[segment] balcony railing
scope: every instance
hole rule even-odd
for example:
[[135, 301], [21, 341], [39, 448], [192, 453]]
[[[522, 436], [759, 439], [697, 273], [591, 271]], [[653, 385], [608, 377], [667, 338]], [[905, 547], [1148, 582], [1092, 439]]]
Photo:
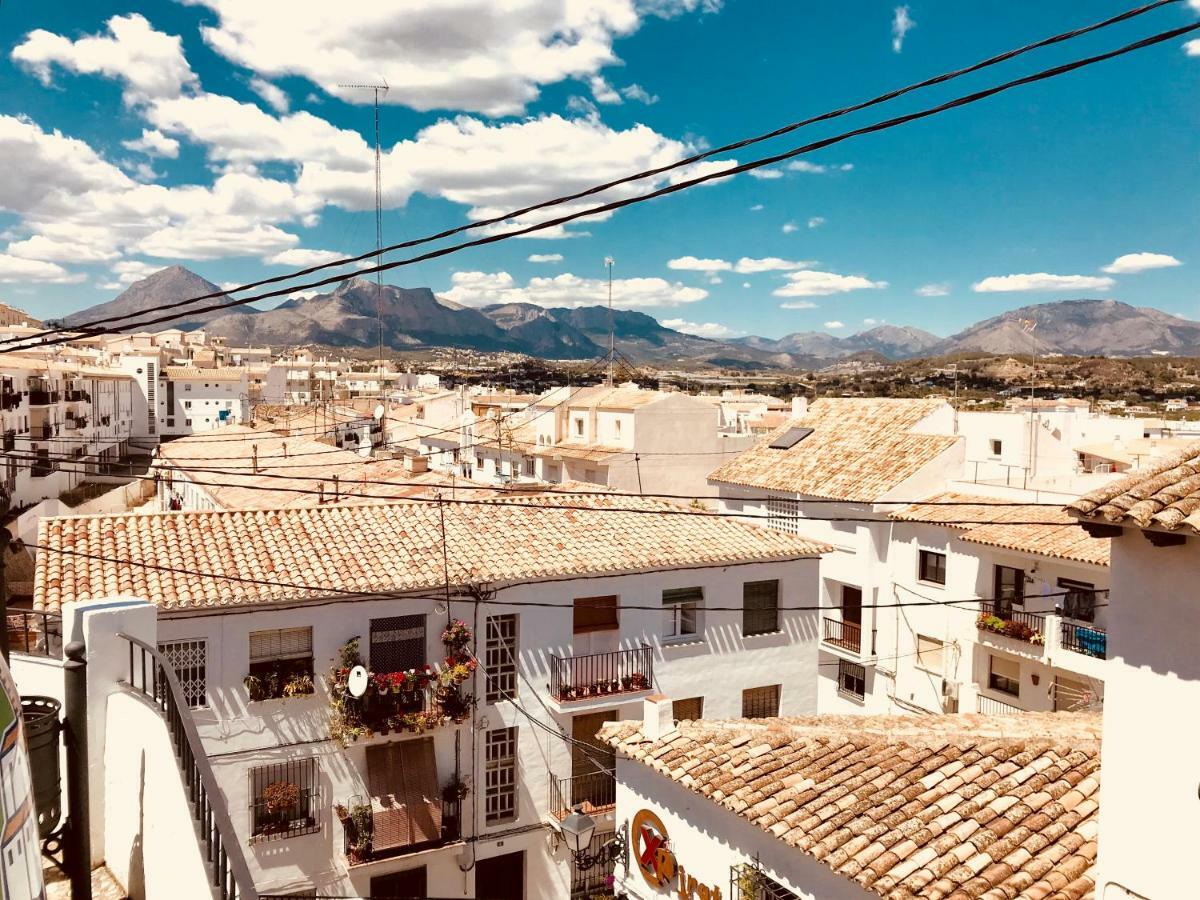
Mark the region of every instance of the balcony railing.
[[823, 642], [854, 653], [861, 653], [861, 624], [825, 617], [824, 622]]
[[16, 430], [10, 429], [3, 432], [3, 441], [2, 445], [4, 451], [11, 451], [15, 449], [16, 441]]
[[65, 391], [64, 400], [69, 403], [78, 402], [90, 402], [91, 398], [87, 391], [75, 389]]
[[1063, 647], [1074, 652], [1102, 659], [1106, 659], [1107, 643], [1107, 635], [1105, 631], [1089, 625], [1063, 620], [1061, 624], [1061, 642]]
[[31, 389], [29, 392], [29, 404], [32, 406], [43, 406], [57, 404], [60, 399], [60, 395], [58, 391], [54, 391], [43, 389]]
[[977, 712], [981, 714], [992, 715], [1022, 714], [1026, 711], [1018, 707], [990, 697], [979, 694], [977, 697]]
[[33, 436], [38, 439], [44, 440], [48, 440], [57, 436], [59, 432], [59, 426], [55, 423], [46, 423], [33, 429]]
[[551, 776], [550, 784], [549, 809], [551, 816], [558, 820], [563, 819], [571, 810], [581, 806], [589, 813], [611, 810], [615, 807], [616, 786], [615, 771], [599, 770], [562, 778]]
[[999, 634], [1035, 645], [1045, 645], [1046, 635], [1045, 616], [995, 605], [984, 607], [977, 620], [977, 626], [980, 630]]
[[574, 701], [596, 697], [649, 690], [653, 685], [653, 649], [648, 644], [635, 648], [571, 657], [550, 656], [550, 694], [557, 702]]
[[134, 637], [120, 633], [129, 646], [129, 664], [127, 685], [153, 701], [163, 713], [173, 744], [200, 841], [214, 896], [220, 900], [259, 900], [240, 841], [233, 828], [226, 804], [191, 716], [189, 706], [173, 669], [154, 648]]
[[19, 407], [21, 403], [22, 396], [19, 392], [11, 391], [4, 391], [0, 396], [0, 409], [6, 411], [10, 411]]
[[[404, 845], [376, 851], [372, 844], [373, 818], [370, 814], [371, 806], [360, 797], [354, 797], [344, 806], [338, 805], [339, 819], [344, 812], [346, 817], [341, 819], [343, 830], [343, 851], [351, 867], [382, 859], [393, 858], [442, 846], [462, 840], [462, 798], [455, 796], [443, 796], [441, 800], [441, 830], [439, 839]], [[365, 809], [367, 815], [355, 814]]]
[[8, 643], [11, 652], [51, 658], [62, 658], [63, 646], [63, 630], [61, 614], [47, 611], [23, 610], [10, 609], [6, 616]]

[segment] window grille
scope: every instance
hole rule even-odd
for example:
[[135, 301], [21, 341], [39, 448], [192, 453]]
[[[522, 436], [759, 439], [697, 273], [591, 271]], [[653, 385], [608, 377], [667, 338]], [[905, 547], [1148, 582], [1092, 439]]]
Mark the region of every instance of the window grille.
[[505, 699], [517, 697], [518, 688], [518, 618], [515, 613], [495, 616], [489, 616], [486, 621], [485, 664], [487, 683], [486, 702], [493, 704]]
[[839, 660], [838, 689], [840, 693], [860, 700], [865, 698], [865, 666], [844, 660]]
[[423, 666], [426, 661], [425, 617], [421, 615], [409, 615], [370, 620], [370, 664], [373, 671], [388, 672], [402, 671]]
[[316, 757], [283, 762], [254, 768], [249, 772], [251, 807], [251, 835], [260, 840], [282, 839], [321, 831], [319, 814], [320, 794], [317, 762]]
[[517, 727], [488, 730], [485, 741], [485, 821], [489, 826], [516, 820], [517, 772], [516, 759]]
[[207, 708], [207, 641], [202, 639], [160, 643], [159, 651], [172, 667], [179, 682], [185, 700], [192, 709]]

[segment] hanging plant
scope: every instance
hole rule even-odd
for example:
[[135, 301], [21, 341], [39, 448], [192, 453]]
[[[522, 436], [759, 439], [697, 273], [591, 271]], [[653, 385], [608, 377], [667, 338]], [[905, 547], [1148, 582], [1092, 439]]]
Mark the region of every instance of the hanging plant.
[[443, 630], [441, 638], [443, 643], [449, 648], [460, 650], [468, 645], [472, 639], [472, 631], [466, 622], [460, 619], [455, 619]]

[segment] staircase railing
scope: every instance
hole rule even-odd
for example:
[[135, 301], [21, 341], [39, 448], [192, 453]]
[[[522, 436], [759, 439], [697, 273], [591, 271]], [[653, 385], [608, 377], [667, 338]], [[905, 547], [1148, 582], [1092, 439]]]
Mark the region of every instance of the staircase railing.
[[221, 900], [259, 900], [254, 886], [243, 851], [234, 831], [225, 802], [198, 734], [174, 671], [155, 648], [132, 636], [120, 633], [129, 645], [129, 686], [154, 701], [163, 713], [174, 745], [181, 775], [199, 831], [215, 897]]

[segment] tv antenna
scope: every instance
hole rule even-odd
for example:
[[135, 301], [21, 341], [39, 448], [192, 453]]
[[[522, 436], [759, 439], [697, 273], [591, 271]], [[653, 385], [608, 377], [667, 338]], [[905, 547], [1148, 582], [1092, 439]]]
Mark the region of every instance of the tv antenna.
[[[382, 266], [383, 230], [382, 221], [381, 151], [380, 138], [380, 99], [387, 94], [389, 87], [385, 79], [380, 83], [341, 83], [337, 87], [349, 90], [369, 90], [373, 92], [374, 100], [374, 166], [375, 188], [376, 261], [377, 267]], [[382, 270], [376, 270], [376, 285], [378, 340], [379, 388], [381, 398], [385, 395], [384, 390], [385, 380], [384, 376], [383, 337]]]
[[607, 385], [610, 388], [614, 386], [615, 336], [615, 322], [612, 301], [612, 270], [616, 260], [611, 256], [606, 256], [604, 261], [608, 274], [608, 307], [610, 330], [610, 346], [608, 356]]

